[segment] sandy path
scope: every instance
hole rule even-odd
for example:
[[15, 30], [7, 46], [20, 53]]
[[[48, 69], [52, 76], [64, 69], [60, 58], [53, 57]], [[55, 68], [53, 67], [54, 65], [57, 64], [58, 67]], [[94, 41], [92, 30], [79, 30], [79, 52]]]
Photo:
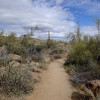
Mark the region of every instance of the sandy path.
[[63, 59], [58, 59], [60, 60], [57, 60], [53, 62], [48, 66], [48, 70], [44, 71], [42, 74], [42, 80], [38, 85], [36, 88], [36, 90], [32, 93], [34, 94], [32, 94], [25, 99], [28, 100], [71, 100], [70, 97], [71, 97], [72, 89], [71, 85], [68, 78], [69, 78], [65, 71], [63, 67], [64, 61]]

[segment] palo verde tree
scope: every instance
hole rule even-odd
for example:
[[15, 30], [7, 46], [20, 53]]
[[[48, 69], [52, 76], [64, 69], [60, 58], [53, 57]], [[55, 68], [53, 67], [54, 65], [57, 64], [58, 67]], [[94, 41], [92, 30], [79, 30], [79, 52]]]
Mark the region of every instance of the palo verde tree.
[[81, 34], [82, 34], [80, 30], [80, 27], [76, 27], [78, 28], [73, 32], [69, 32], [71, 33], [67, 34], [66, 39], [67, 37], [68, 41], [73, 42], [77, 42], [81, 41]]
[[22, 27], [27, 31], [27, 34], [22, 36], [22, 39], [21, 44], [25, 47], [26, 47], [30, 45], [29, 42], [30, 41], [32, 36], [34, 35], [34, 31], [39, 30], [38, 26], [32, 27], [34, 26], [24, 26], [26, 27]]
[[82, 34], [80, 28], [79, 22], [77, 20], [77, 27], [75, 31], [73, 32], [71, 32], [65, 37], [69, 40], [67, 41], [73, 42], [77, 42], [81, 41], [81, 36]]

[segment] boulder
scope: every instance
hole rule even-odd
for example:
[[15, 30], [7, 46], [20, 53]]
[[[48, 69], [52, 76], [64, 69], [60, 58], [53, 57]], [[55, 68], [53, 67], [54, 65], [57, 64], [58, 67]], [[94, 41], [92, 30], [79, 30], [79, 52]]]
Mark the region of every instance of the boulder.
[[15, 61], [22, 62], [22, 57], [19, 55], [13, 54], [9, 54], [8, 57], [9, 61]]
[[100, 93], [100, 80], [92, 80], [94, 81], [90, 81], [86, 83], [85, 82], [86, 87], [91, 89], [91, 90], [95, 96], [96, 98]]
[[41, 71], [38, 67], [33, 64], [35, 63], [30, 63], [29, 68], [31, 71], [36, 72], [41, 72]]
[[37, 62], [35, 64], [39, 69], [40, 64]]
[[5, 45], [1, 47], [0, 48], [0, 57], [6, 56], [8, 53]]
[[[98, 99], [95, 100], [100, 100], [100, 80], [94, 80], [92, 81], [87, 81], [87, 82], [80, 85], [80, 89], [87, 93], [87, 95], [90, 91], [91, 93], [92, 98], [93, 96]], [[89, 92], [88, 93], [88, 91], [89, 91]]]
[[45, 63], [49, 63], [51, 59], [49, 58], [51, 57], [45, 57]]
[[29, 70], [27, 71], [31, 70], [28, 68], [30, 67], [29, 64], [21, 64], [20, 67], [22, 70]]
[[94, 99], [93, 98], [93, 97], [89, 95], [88, 95], [82, 91], [77, 91], [79, 92], [73, 92], [71, 98], [73, 100], [96, 100]]
[[41, 71], [37, 66], [36, 67], [32, 61], [30, 64], [22, 64], [20, 65], [22, 69], [26, 69], [31, 71], [34, 72], [41, 72]]
[[99, 93], [96, 97], [96, 100], [100, 100], [100, 95]]
[[9, 64], [10, 66], [15, 67], [20, 67], [20, 63], [16, 61], [11, 61]]
[[92, 91], [90, 91], [92, 90], [86, 87], [82, 89], [84, 90], [82, 91], [86, 92], [84, 93], [92, 97], [93, 99], [94, 100], [95, 100], [95, 97]]
[[29, 64], [32, 66], [35, 66], [36, 64], [37, 63], [33, 61]]
[[26, 63], [29, 64], [31, 62], [32, 58], [30, 57], [29, 57], [26, 59]]
[[21, 68], [28, 68], [29, 65], [27, 64], [21, 64], [21, 66], [20, 64]]
[[41, 70], [35, 66], [32, 66], [28, 68], [30, 69], [30, 70], [34, 72], [41, 72]]
[[32, 61], [30, 64], [31, 66], [35, 66], [39, 68], [40, 64], [37, 62]]

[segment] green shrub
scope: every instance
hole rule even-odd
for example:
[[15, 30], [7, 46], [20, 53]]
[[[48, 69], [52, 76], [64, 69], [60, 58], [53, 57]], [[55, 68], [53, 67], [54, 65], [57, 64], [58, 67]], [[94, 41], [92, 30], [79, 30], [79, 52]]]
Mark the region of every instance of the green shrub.
[[61, 54], [65, 51], [64, 50], [60, 48], [59, 51], [60, 55]]
[[16, 37], [16, 34], [14, 33], [10, 33], [6, 38], [6, 43], [12, 43], [12, 40], [14, 44], [15, 43], [18, 41]]
[[0, 67], [6, 66], [7, 65], [9, 60], [8, 57], [9, 56], [3, 56], [5, 57], [0, 57]]
[[86, 64], [88, 60], [88, 59], [92, 59], [91, 52], [90, 51], [86, 49], [86, 44], [82, 42], [77, 42], [79, 43], [76, 43], [71, 52], [69, 56], [69, 61], [75, 63], [73, 64], [81, 65]]
[[93, 37], [90, 37], [87, 43], [87, 49], [91, 52], [92, 56], [93, 59], [96, 60], [97, 60], [98, 50], [97, 51], [98, 48], [97, 43]]
[[23, 56], [24, 57], [28, 55], [28, 53], [25, 47], [21, 46], [20, 44], [10, 43], [6, 45], [8, 46], [7, 47], [8, 53], [11, 53]]
[[5, 45], [6, 39], [6, 37], [1, 35], [0, 36], [0, 47], [4, 45]]
[[37, 45], [36, 47], [35, 45], [37, 52], [41, 52], [44, 48], [44, 46], [42, 45]]
[[0, 73], [0, 92], [6, 95], [11, 96], [16, 95], [14, 96], [19, 96], [25, 94], [23, 95], [28, 94], [32, 92], [34, 88], [32, 76], [27, 70], [23, 70], [17, 67], [13, 67], [9, 66], [10, 67], [5, 67], [5, 68], [2, 73], [1, 75]]
[[44, 55], [42, 53], [38, 52], [32, 56], [32, 60], [36, 61], [37, 62], [43, 62], [44, 60]]
[[[26, 47], [22, 46], [20, 42], [20, 41], [21, 40], [16, 38], [16, 34], [15, 33], [11, 33], [7, 36], [2, 35], [4, 34], [0, 34], [0, 46], [6, 45], [8, 52], [8, 53], [12, 53], [17, 54], [23, 56], [27, 56], [28, 55], [26, 49]], [[31, 46], [31, 43], [30, 44]]]
[[34, 41], [29, 35], [29, 34], [25, 35], [20, 39], [20, 44], [25, 47], [29, 47], [34, 46]]
[[[85, 36], [79, 41], [74, 42], [74, 45], [72, 45], [72, 48], [68, 57], [65, 63], [65, 65], [69, 66], [72, 65], [73, 65], [80, 70], [85, 71], [94, 71], [94, 69], [97, 70], [98, 68], [98, 71], [100, 66], [98, 67], [97, 67], [99, 63], [100, 59], [100, 55], [99, 57], [100, 51], [100, 43], [99, 45], [100, 41], [100, 38], [98, 38], [99, 36], [97, 37], [89, 36]], [[94, 63], [96, 63], [95, 66], [95, 68], [93, 67]]]
[[52, 51], [53, 55], [54, 53], [57, 54], [61, 54], [65, 51], [61, 48], [55, 48], [57, 49], [53, 49]]
[[47, 40], [47, 47], [50, 48], [55, 48], [56, 46], [56, 42], [53, 40]]

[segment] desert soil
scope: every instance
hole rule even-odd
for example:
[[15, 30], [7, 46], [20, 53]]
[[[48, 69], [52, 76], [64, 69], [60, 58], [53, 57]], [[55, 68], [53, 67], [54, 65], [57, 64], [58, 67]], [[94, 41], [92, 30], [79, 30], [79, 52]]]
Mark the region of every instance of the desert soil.
[[71, 95], [73, 91], [73, 89], [69, 80], [69, 76], [65, 71], [63, 66], [64, 62], [64, 59], [60, 59], [58, 60], [53, 61], [55, 62], [50, 63], [47, 70], [43, 71], [41, 76], [42, 78], [41, 82], [38, 84], [37, 85], [33, 93], [25, 98], [27, 99], [25, 100], [71, 100]]

